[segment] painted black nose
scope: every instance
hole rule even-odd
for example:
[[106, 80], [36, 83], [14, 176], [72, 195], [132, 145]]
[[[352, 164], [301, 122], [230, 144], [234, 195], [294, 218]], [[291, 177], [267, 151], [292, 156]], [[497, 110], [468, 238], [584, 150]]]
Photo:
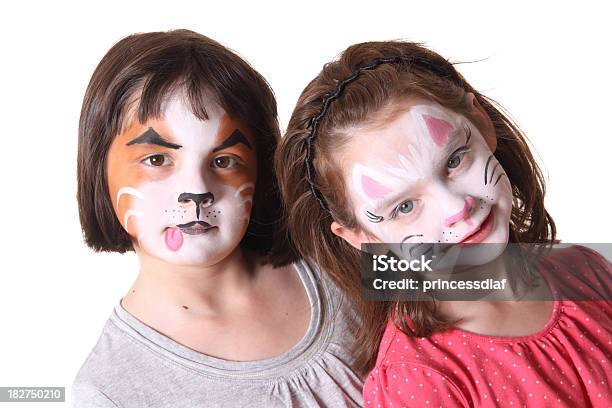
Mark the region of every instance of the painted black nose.
[[200, 211], [201, 207], [207, 208], [214, 203], [214, 195], [210, 192], [205, 193], [197, 193], [199, 194], [191, 193], [181, 193], [178, 198], [178, 202], [182, 203], [190, 201], [194, 202], [196, 209], [196, 216], [199, 220]]

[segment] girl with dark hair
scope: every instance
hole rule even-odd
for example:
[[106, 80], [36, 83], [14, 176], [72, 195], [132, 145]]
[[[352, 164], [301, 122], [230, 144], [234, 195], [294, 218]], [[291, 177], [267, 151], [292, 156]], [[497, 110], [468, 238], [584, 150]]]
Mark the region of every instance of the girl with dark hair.
[[362, 380], [351, 370], [349, 353], [351, 307], [330, 284], [323, 284], [319, 272], [297, 258], [284, 232], [277, 189], [271, 161], [279, 138], [275, 98], [265, 80], [241, 58], [215, 41], [188, 30], [133, 34], [114, 45], [97, 66], [85, 94], [79, 127], [78, 172], [78, 197], [80, 217], [86, 243], [97, 251], [136, 252], [140, 262], [139, 276], [114, 310], [97, 343], [78, 374], [73, 387], [75, 406], [171, 407], [222, 406], [360, 406]]
[[[276, 166], [281, 192], [287, 207], [289, 230], [301, 255], [313, 260], [357, 303], [361, 323], [356, 343], [357, 368], [368, 375], [364, 389], [365, 407], [440, 406], [606, 406], [610, 402], [612, 310], [604, 289], [593, 276], [610, 276], [612, 266], [596, 252], [579, 247], [551, 251], [538, 263], [540, 279], [534, 279], [529, 269], [495, 266], [515, 284], [505, 290], [513, 301], [415, 299], [374, 302], [361, 299], [360, 254], [361, 244], [380, 243], [411, 245], [502, 244], [537, 243], [546, 246], [555, 242], [555, 223], [544, 207], [544, 180], [521, 131], [493, 102], [470, 86], [449, 61], [416, 43], [400, 42], [365, 42], [350, 47], [318, 74], [302, 92], [277, 152]], [[599, 301], [551, 300], [553, 274], [558, 287], [583, 287]], [[537, 300], [521, 301], [520, 295], [538, 292]]]

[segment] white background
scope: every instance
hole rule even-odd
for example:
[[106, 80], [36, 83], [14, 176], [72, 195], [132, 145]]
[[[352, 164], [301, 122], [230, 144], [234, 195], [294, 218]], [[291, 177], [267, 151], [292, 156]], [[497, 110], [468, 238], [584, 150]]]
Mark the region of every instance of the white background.
[[0, 14], [0, 107], [3, 154], [0, 163], [2, 231], [0, 243], [0, 386], [68, 386], [96, 341], [108, 315], [136, 276], [138, 265], [135, 255], [93, 254], [82, 242], [76, 203], [76, 157], [78, 116], [86, 86], [97, 63], [114, 43], [129, 33], [184, 28], [196, 30], [234, 49], [268, 79], [278, 98], [281, 124], [284, 130], [301, 89], [318, 73], [323, 64], [352, 43], [370, 40], [405, 39], [420, 41], [454, 61], [483, 61], [458, 68], [477, 89], [501, 103], [526, 132], [548, 177], [547, 207], [557, 221], [559, 237], [566, 242], [610, 242], [610, 152], [612, 145], [610, 98], [612, 94], [609, 11], [586, 0], [572, 7], [540, 2], [449, 2], [403, 1], [329, 2], [308, 1], [277, 3], [227, 1], [221, 6], [205, 2], [104, 1], [93, 4], [71, 4], [54, 2], [21, 2], [20, 6], [3, 4]]

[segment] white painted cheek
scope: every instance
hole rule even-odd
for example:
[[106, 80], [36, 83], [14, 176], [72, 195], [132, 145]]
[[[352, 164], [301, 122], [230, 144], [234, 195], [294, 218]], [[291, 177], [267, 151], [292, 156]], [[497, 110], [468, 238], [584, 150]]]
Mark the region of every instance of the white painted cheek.
[[513, 197], [512, 189], [508, 178], [500, 164], [497, 168], [497, 172], [492, 176], [492, 182], [490, 177], [487, 182], [488, 191], [486, 196], [490, 201], [490, 205], [495, 207], [496, 225], [492, 239], [496, 242], [506, 242], [508, 233], [512, 209]]
[[249, 220], [250, 216], [250, 211], [247, 211], [247, 207], [252, 208], [253, 192], [255, 186], [253, 182], [246, 182], [239, 186], [234, 193], [234, 197], [238, 202], [238, 206], [242, 208], [244, 214], [243, 219]]
[[436, 221], [439, 225], [439, 214], [436, 214], [435, 208], [430, 211], [422, 211], [417, 219], [413, 219], [410, 223], [404, 222], [401, 215], [398, 215], [396, 219], [392, 220], [388, 229], [393, 231], [393, 240], [388, 242], [399, 243], [405, 240], [406, 243], [437, 242], [440, 230], [436, 225]]
[[158, 182], [145, 183], [137, 187], [127, 186], [121, 188], [117, 193], [116, 204], [128, 196], [132, 197], [130, 208], [123, 215], [122, 224], [130, 236], [136, 240], [139, 246], [144, 248], [148, 252], [157, 255], [163, 254], [166, 249], [163, 243], [162, 235], [164, 230], [172, 223], [172, 217], [179, 217], [182, 210], [176, 207], [176, 201], [168, 191], [172, 191], [172, 181]]
[[253, 190], [254, 184], [249, 182], [241, 185], [237, 189], [229, 186], [222, 186], [221, 190], [222, 192], [217, 207], [221, 212], [220, 222], [222, 223], [226, 234], [230, 236], [243, 233], [249, 221], [250, 213], [246, 211], [246, 207], [252, 203], [252, 194], [246, 194], [247, 190]]
[[130, 195], [136, 198], [143, 199], [144, 197], [142, 193], [136, 188], [128, 186], [124, 186], [119, 189], [116, 196], [116, 206], [119, 207], [119, 204], [122, 196], [127, 195], [125, 196]]
[[163, 182], [152, 182], [143, 184], [140, 189], [144, 194], [146, 198], [139, 203], [139, 210], [143, 214], [135, 221], [139, 232], [137, 238], [139, 245], [148, 252], [158, 256], [168, 251], [163, 240], [163, 234], [166, 228], [175, 224], [180, 223], [181, 217], [185, 215], [184, 210], [178, 206], [177, 196], [173, 195], [174, 190], [172, 181], [165, 181]]
[[511, 186], [502, 166], [486, 146], [480, 146], [480, 151], [477, 158], [471, 167], [469, 172], [463, 177], [463, 182], [464, 188], [467, 192], [478, 200], [475, 212], [488, 212], [490, 207], [495, 206], [501, 206], [505, 209], [510, 205], [511, 207], [512, 195]]
[[487, 195], [493, 198], [492, 202], [500, 201], [500, 199], [512, 199], [512, 195], [511, 186], [508, 177], [500, 163], [494, 158], [490, 164], [489, 171], [487, 175], [487, 182], [486, 187], [489, 192]]
[[135, 225], [136, 223], [134, 219], [143, 217], [144, 213], [142, 210], [142, 203], [145, 198], [144, 194], [136, 187], [128, 186], [122, 186], [117, 193], [115, 199], [116, 208], [119, 208], [120, 202], [128, 197], [132, 197], [131, 204], [129, 208], [125, 212], [121, 220], [120, 221], [123, 227], [130, 236], [135, 236], [135, 235], [139, 229], [137, 227], [130, 230], [129, 225]]
[[381, 242], [390, 243], [395, 243], [401, 241], [402, 232], [402, 228], [392, 221], [388, 221], [377, 224], [374, 228], [375, 234]]

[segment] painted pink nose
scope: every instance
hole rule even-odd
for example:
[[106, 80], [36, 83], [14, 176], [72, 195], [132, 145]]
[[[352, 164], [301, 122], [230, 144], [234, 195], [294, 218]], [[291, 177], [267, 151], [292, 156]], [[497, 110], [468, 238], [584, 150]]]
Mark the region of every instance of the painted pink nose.
[[466, 197], [464, 206], [462, 210], [456, 214], [449, 217], [445, 219], [444, 224], [446, 227], [450, 227], [459, 221], [463, 220], [469, 217], [471, 211], [475, 205], [476, 201], [472, 196]]

